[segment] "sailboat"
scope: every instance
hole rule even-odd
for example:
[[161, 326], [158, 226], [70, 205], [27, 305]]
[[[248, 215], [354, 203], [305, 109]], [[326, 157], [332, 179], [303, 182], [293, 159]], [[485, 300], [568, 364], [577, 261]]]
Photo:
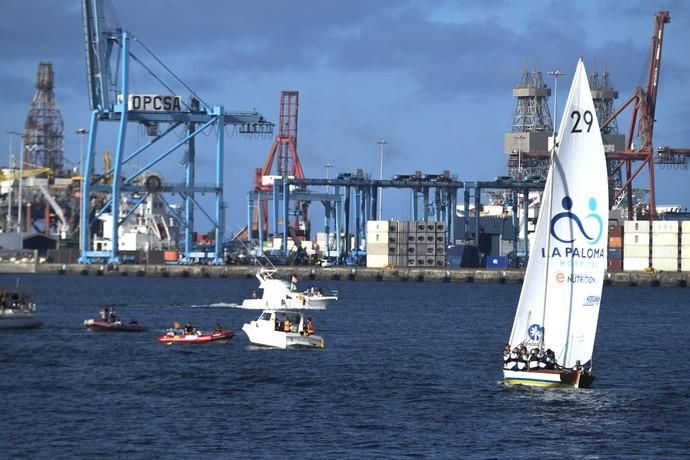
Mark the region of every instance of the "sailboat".
[[592, 358], [607, 259], [608, 221], [608, 180], [604, 149], [584, 64], [580, 58], [575, 72], [556, 141], [553, 149], [532, 250], [530, 255], [509, 341], [504, 350], [504, 383], [543, 386], [587, 387], [593, 381]]

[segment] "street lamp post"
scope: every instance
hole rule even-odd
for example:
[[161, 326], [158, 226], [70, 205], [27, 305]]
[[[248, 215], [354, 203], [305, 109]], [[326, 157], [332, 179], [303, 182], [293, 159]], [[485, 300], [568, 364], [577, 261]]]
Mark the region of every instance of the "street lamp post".
[[[380, 140], [376, 142], [379, 146], [380, 154], [380, 175], [379, 180], [383, 180], [383, 163], [384, 145], [388, 143], [384, 140]], [[378, 199], [379, 203], [379, 207], [378, 220], [382, 220], [383, 216], [382, 197], [382, 191], [383, 189], [379, 183], [379, 194]]]
[[[329, 210], [330, 206], [325, 210], [325, 222], [326, 242], [326, 258], [330, 257], [330, 231], [329, 220], [330, 214]], [[326, 176], [327, 182], [329, 179], [329, 172], [333, 165], [333, 164], [329, 162], [322, 165], [326, 170]], [[326, 189], [327, 195], [330, 191], [330, 188], [327, 184]]]
[[553, 71], [549, 71], [548, 74], [554, 77], [554, 117], [553, 130], [554, 146], [555, 144], [555, 140], [557, 129], [557, 88], [558, 78], [567, 74], [560, 72], [560, 70], [555, 70]]
[[77, 133], [76, 134], [80, 135], [80, 152], [79, 173], [82, 180], [83, 181], [84, 174], [83, 163], [83, 151], [84, 135], [88, 134], [89, 133], [88, 129], [84, 128], [78, 128], [75, 132]]
[[[78, 128], [75, 133], [79, 134], [79, 177], [81, 177], [81, 200], [85, 199], [84, 194], [84, 136], [89, 133], [89, 130], [85, 128]], [[81, 252], [84, 248], [82, 247], [81, 236], [81, 225], [83, 216], [82, 216], [80, 211], [79, 216], [79, 251]], [[146, 261], [148, 264], [148, 248], [146, 254]]]

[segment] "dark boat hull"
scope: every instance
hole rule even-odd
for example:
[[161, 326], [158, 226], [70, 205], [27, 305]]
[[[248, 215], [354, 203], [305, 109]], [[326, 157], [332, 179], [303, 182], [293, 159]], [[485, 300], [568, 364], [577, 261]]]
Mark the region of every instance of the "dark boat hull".
[[118, 332], [143, 332], [147, 330], [147, 328], [138, 324], [130, 323], [115, 322], [113, 323], [102, 320], [97, 320], [89, 319], [84, 322], [84, 325], [89, 329], [95, 331]]

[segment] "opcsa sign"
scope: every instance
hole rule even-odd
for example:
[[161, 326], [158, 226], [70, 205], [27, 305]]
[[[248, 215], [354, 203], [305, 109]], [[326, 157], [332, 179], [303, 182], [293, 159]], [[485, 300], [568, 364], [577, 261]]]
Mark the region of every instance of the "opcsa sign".
[[128, 111], [149, 112], [177, 112], [181, 111], [181, 97], [173, 95], [157, 95], [131, 94], [128, 97]]

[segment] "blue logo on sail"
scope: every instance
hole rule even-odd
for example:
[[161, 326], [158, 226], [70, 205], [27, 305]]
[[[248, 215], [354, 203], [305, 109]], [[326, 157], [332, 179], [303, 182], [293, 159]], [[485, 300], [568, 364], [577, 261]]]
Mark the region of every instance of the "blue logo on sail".
[[528, 335], [531, 341], [535, 342], [539, 342], [541, 339], [543, 332], [543, 327], [537, 324], [532, 324], [528, 329]]
[[585, 222], [594, 220], [597, 231], [595, 235], [590, 236], [585, 229], [582, 221], [579, 216], [571, 211], [573, 205], [573, 201], [569, 196], [565, 196], [562, 200], [561, 204], [565, 211], [559, 213], [553, 216], [551, 220], [551, 226], [550, 233], [555, 239], [563, 243], [569, 244], [574, 242], [576, 238], [574, 236], [572, 239], [562, 238], [556, 232], [555, 226], [558, 221], [564, 219], [569, 219], [576, 226], [583, 237], [587, 240], [588, 244], [593, 245], [599, 242], [603, 232], [604, 226], [602, 219], [598, 213], [596, 213], [597, 203], [596, 198], [591, 197], [588, 204], [589, 208], [592, 212], [585, 217]]

